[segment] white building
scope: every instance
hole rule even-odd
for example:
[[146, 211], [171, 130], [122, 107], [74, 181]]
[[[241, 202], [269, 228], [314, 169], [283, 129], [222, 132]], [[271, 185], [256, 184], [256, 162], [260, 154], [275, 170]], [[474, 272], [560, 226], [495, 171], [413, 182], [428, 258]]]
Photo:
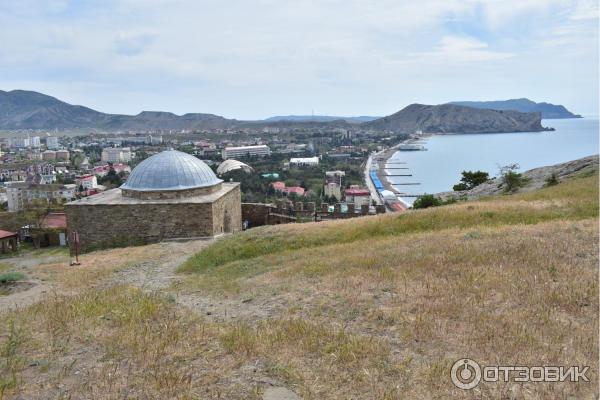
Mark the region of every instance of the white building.
[[222, 150], [222, 158], [225, 160], [231, 158], [237, 158], [247, 156], [270, 156], [271, 152], [270, 148], [266, 145], [257, 145], [253, 146], [227, 147]]
[[315, 156], [316, 157], [298, 158], [291, 158], [290, 161], [290, 166], [315, 166], [319, 164], [319, 157]]
[[81, 176], [76, 178], [76, 185], [79, 190], [80, 185], [85, 190], [89, 190], [98, 188], [97, 177], [94, 175], [84, 175], [86, 176]]
[[354, 185], [349, 188], [345, 190], [346, 202], [350, 203], [354, 203], [356, 207], [360, 208], [363, 205], [371, 205], [371, 198], [370, 191], [366, 188], [362, 188], [358, 186]]
[[101, 157], [102, 161], [111, 163], [130, 162], [131, 160], [131, 152], [130, 148], [126, 147], [124, 148], [104, 148]]
[[53, 150], [57, 150], [59, 147], [59, 142], [58, 137], [50, 136], [46, 138], [46, 145], [47, 149]]
[[75, 192], [76, 186], [73, 184], [62, 185], [58, 184], [41, 184], [22, 182], [16, 182], [7, 184], [6, 191], [8, 206], [8, 211], [13, 212], [23, 210], [28, 203], [36, 201], [59, 202], [69, 201], [75, 198]]
[[330, 197], [334, 197], [338, 200], [336, 201], [341, 201], [342, 197], [341, 192], [341, 187], [339, 183], [333, 182], [329, 182], [324, 185], [324, 195]]
[[41, 147], [41, 143], [40, 138], [41, 137], [35, 136], [30, 139], [30, 146], [35, 148], [39, 148]]
[[12, 148], [23, 148], [30, 147], [31, 142], [29, 137], [16, 137], [14, 138], [10, 138], [9, 141], [9, 147]]

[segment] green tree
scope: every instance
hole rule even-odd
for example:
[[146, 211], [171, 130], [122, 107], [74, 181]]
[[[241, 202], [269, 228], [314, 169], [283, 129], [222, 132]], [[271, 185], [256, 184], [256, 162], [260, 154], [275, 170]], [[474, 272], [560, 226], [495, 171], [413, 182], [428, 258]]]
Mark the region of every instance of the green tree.
[[489, 173], [482, 171], [462, 171], [462, 175], [461, 182], [453, 186], [453, 191], [458, 191], [469, 190], [489, 180]]
[[547, 186], [547, 187], [556, 185], [560, 182], [559, 181], [555, 172], [553, 172], [550, 176], [546, 178], [545, 182], [546, 182], [545, 186]]
[[505, 185], [504, 192], [514, 192], [527, 183], [528, 179], [521, 174], [516, 171], [520, 168], [519, 164], [510, 164], [500, 168], [500, 174], [502, 185]]

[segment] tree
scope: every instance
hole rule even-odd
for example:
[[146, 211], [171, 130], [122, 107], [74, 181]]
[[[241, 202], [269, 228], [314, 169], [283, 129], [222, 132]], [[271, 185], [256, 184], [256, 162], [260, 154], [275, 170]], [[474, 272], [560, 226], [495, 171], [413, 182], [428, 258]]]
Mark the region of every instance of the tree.
[[443, 204], [441, 200], [433, 195], [429, 194], [425, 194], [417, 198], [413, 204], [413, 208], [416, 209], [422, 209], [432, 207], [439, 206]]
[[510, 164], [500, 168], [500, 174], [502, 183], [505, 187], [504, 192], [514, 192], [527, 183], [528, 179], [524, 177], [521, 173], [515, 172], [520, 168], [519, 164]]
[[454, 185], [453, 190], [456, 191], [470, 190], [479, 185], [488, 181], [489, 179], [489, 173], [482, 171], [462, 171], [461, 183]]
[[560, 182], [559, 181], [555, 172], [553, 172], [550, 176], [546, 178], [545, 182], [547, 187], [556, 185]]

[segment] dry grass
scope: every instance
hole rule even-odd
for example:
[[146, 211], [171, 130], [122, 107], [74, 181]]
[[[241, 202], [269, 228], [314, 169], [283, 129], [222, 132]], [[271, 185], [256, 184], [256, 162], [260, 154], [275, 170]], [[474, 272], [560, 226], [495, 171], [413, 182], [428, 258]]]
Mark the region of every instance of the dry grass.
[[335, 221], [327, 223], [263, 227], [251, 230], [218, 242], [188, 261], [181, 269], [185, 272], [202, 272], [238, 260], [244, 260], [292, 250], [312, 248], [331, 244], [350, 243], [378, 237], [392, 236], [454, 228], [491, 227], [519, 224], [532, 224], [555, 220], [575, 220], [598, 217], [598, 175], [575, 179], [538, 191], [517, 195], [492, 198], [485, 201], [463, 203], [424, 210], [418, 210], [401, 214], [390, 214], [367, 218]]
[[[562, 398], [568, 393], [582, 398], [591, 395], [597, 389], [598, 327], [598, 231], [596, 218], [577, 222], [559, 221], [541, 224], [465, 230], [454, 229], [432, 233], [405, 235], [402, 239], [385, 237], [349, 244], [332, 245], [230, 263], [204, 274], [190, 276], [188, 285], [222, 296], [240, 300], [250, 298], [257, 302], [268, 301], [279, 305], [276, 313], [311, 321], [316, 326], [332, 324], [347, 332], [375, 340], [394, 357], [395, 363], [391, 363], [377, 351], [368, 351], [365, 362], [382, 366], [378, 372], [393, 370], [390, 366], [404, 365], [392, 378], [371, 385], [373, 390], [383, 391], [390, 385], [401, 385], [397, 392], [412, 397], [461, 397], [449, 380], [449, 368], [457, 358], [470, 357], [488, 365], [590, 365], [593, 369], [592, 384], [533, 384], [509, 389], [518, 397], [541, 398]], [[279, 348], [266, 347], [262, 353], [266, 358], [287, 359], [291, 347], [299, 359], [292, 369], [297, 383], [304, 393], [313, 393], [315, 398], [343, 398], [360, 392], [360, 371], [349, 364], [341, 370], [320, 371], [321, 375], [336, 378], [320, 384], [320, 392], [311, 386], [311, 378], [302, 371], [313, 370], [314, 354], [280, 337]], [[498, 385], [486, 385], [478, 395], [488, 398], [504, 397], [508, 388]], [[270, 321], [251, 330], [251, 335], [269, 343], [268, 335], [260, 332], [276, 329]], [[253, 346], [240, 339], [236, 350], [243, 354], [252, 353]]]
[[[84, 256], [86, 268], [71, 269], [63, 265], [42, 265], [35, 272], [78, 295], [50, 297], [35, 305], [0, 316], [5, 322], [0, 328], [0, 398], [86, 398], [99, 399], [200, 398], [223, 399], [260, 398], [262, 390], [270, 383], [289, 387], [306, 399], [359, 399], [532, 398], [541, 399], [594, 398], [598, 385], [598, 180], [595, 176], [578, 179], [536, 192], [409, 213], [329, 223], [289, 225], [255, 230], [217, 242], [187, 264], [183, 295], [207, 296], [237, 304], [267, 305], [270, 311], [258, 320], [239, 315], [238, 323], [209, 321], [172, 301], [175, 297], [118, 286], [106, 289], [102, 282], [121, 267], [164, 255], [160, 245], [96, 252]], [[471, 392], [454, 388], [448, 376], [451, 364], [464, 356], [486, 365], [591, 365], [590, 383], [483, 384]]]
[[38, 277], [43, 280], [54, 282], [63, 288], [71, 291], [81, 289], [97, 283], [108, 277], [117, 270], [126, 268], [143, 261], [161, 256], [164, 252], [159, 243], [154, 245], [98, 251], [80, 256], [81, 266], [69, 266], [67, 262], [43, 264], [36, 268], [34, 276]]

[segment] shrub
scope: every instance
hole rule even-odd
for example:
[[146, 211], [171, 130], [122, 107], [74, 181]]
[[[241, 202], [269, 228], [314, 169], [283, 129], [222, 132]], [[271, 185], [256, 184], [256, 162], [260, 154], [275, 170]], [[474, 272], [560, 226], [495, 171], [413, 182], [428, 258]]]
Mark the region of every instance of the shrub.
[[0, 284], [7, 284], [9, 283], [18, 281], [23, 280], [26, 278], [24, 274], [17, 272], [5, 272], [7, 273], [0, 274]]
[[545, 181], [547, 187], [557, 185], [559, 182], [556, 173], [553, 172]]
[[442, 201], [437, 197], [433, 195], [429, 194], [425, 194], [425, 195], [418, 197], [413, 204], [413, 208], [416, 209], [421, 209], [438, 206], [442, 205]]
[[521, 173], [515, 172], [520, 168], [518, 164], [511, 164], [500, 168], [500, 174], [502, 183], [505, 187], [504, 192], [513, 192], [524, 186], [527, 183], [528, 179], [524, 177]]

